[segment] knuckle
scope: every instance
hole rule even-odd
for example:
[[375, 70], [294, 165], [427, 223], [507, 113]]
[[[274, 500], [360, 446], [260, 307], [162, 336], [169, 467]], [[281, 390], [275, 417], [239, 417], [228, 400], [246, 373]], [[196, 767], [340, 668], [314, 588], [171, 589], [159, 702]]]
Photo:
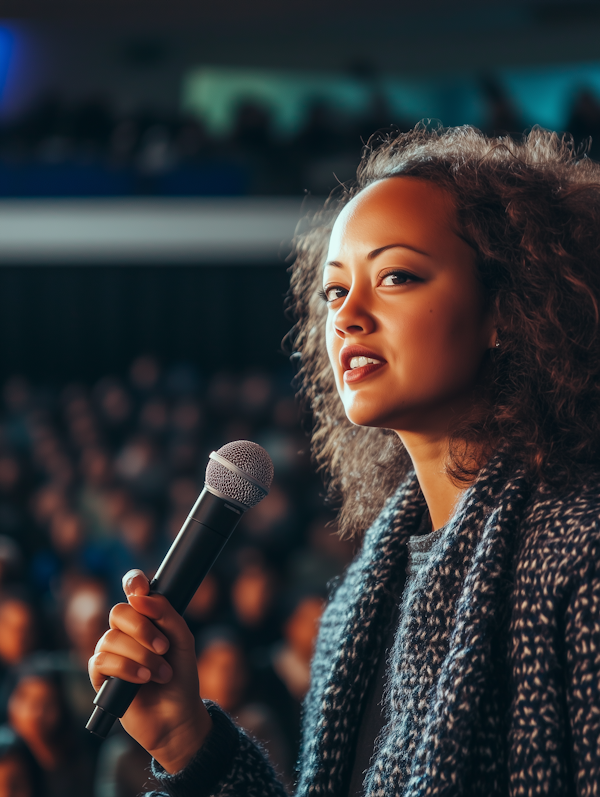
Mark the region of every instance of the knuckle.
[[143, 655], [140, 656], [139, 664], [145, 666], [153, 672], [157, 672], [163, 660], [155, 654], [153, 654], [149, 651], [145, 651]]
[[113, 606], [109, 614], [109, 620], [110, 624], [117, 623], [123, 618], [124, 614], [128, 607], [128, 604], [123, 603], [119, 603]]
[[102, 650], [92, 656], [89, 661], [90, 667], [97, 670], [101, 667], [106, 660], [106, 655]]
[[150, 623], [147, 619], [142, 616], [138, 616], [132, 630], [132, 635], [137, 639], [146, 641], [149, 637], [151, 633]]
[[106, 643], [108, 635], [109, 632], [105, 632], [100, 638], [96, 644], [94, 651], [95, 654], [99, 653], [102, 649], [103, 647]]
[[103, 645], [110, 646], [114, 644], [120, 637], [122, 632], [116, 629], [111, 629], [104, 633], [103, 640]]

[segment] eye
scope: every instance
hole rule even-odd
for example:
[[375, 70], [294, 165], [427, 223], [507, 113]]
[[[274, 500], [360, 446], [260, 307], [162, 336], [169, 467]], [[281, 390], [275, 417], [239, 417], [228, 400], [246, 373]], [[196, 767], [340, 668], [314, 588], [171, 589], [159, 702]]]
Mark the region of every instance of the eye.
[[328, 303], [330, 303], [344, 297], [348, 293], [347, 289], [340, 286], [329, 286], [319, 291], [319, 294], [322, 299]]
[[386, 273], [381, 279], [381, 286], [387, 286], [402, 285], [412, 281], [417, 281], [417, 278], [413, 275], [404, 271], [395, 271]]

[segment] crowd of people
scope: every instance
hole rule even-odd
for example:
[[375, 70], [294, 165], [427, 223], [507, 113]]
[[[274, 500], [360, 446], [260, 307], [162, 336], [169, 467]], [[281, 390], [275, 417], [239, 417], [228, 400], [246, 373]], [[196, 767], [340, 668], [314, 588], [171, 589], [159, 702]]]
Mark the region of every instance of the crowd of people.
[[[273, 115], [269, 108], [251, 97], [239, 103], [231, 130], [221, 136], [211, 135], [198, 115], [159, 113], [148, 108], [126, 114], [117, 112], [106, 98], [93, 98], [69, 105], [58, 93], [48, 93], [22, 116], [0, 127], [0, 197], [59, 196], [208, 196], [231, 195], [300, 195], [306, 190], [316, 195], [326, 195], [337, 183], [353, 177], [363, 144], [376, 129], [409, 129], [418, 119], [401, 118], [392, 108], [375, 75], [360, 75], [363, 84], [371, 87], [368, 108], [356, 116], [342, 115], [323, 99], [316, 97], [308, 104], [304, 120], [295, 134], [282, 137], [276, 133]], [[485, 118], [482, 128], [487, 133], [522, 132], [528, 124], [512, 98], [497, 80], [488, 77], [480, 81], [480, 93]], [[593, 157], [600, 155], [600, 101], [591, 87], [582, 87], [574, 93], [564, 127], [578, 142], [591, 135]]]
[[4, 382], [0, 420], [0, 792], [5, 797], [136, 797], [150, 777], [148, 755], [118, 727], [103, 744], [84, 729], [95, 696], [87, 675], [87, 661], [108, 624], [110, 606], [122, 600], [121, 576], [131, 568], [140, 568], [151, 577], [200, 493], [209, 452], [234, 439], [252, 439], [265, 447], [274, 462], [275, 481], [268, 497], [244, 516], [224, 552], [190, 604], [185, 617], [196, 638], [198, 670], [202, 696], [216, 701], [265, 745], [283, 777], [291, 780], [297, 750], [301, 702], [308, 687], [309, 665], [319, 617], [329, 586], [352, 557], [351, 545], [337, 538], [311, 466], [287, 372], [278, 377], [255, 371], [238, 374], [223, 371], [204, 378], [190, 364], [162, 368], [152, 356], [140, 356], [123, 378], [105, 376], [92, 385], [73, 383], [50, 387], [33, 386], [20, 376]]

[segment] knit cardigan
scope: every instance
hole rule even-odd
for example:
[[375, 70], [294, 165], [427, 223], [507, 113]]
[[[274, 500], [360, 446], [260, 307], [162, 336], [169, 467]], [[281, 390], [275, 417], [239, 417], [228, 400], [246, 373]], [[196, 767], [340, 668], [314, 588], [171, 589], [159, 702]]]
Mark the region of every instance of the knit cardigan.
[[[419, 576], [414, 600], [398, 629], [388, 665], [387, 719], [365, 781], [366, 797], [533, 797], [537, 795], [590, 797], [600, 794], [600, 475], [594, 472], [575, 490], [558, 490], [530, 482], [498, 454], [489, 462], [466, 493]], [[365, 535], [361, 552], [351, 565], [324, 612], [312, 667], [311, 687], [304, 706], [304, 730], [296, 797], [345, 797], [359, 722], [369, 679], [374, 672], [393, 605], [394, 583], [406, 566], [406, 540], [415, 533], [426, 504], [415, 476], [411, 472]], [[201, 751], [184, 770], [170, 777], [155, 763], [153, 767], [163, 793], [181, 797], [282, 797], [285, 792], [259, 747], [232, 724], [230, 734], [235, 738], [225, 770], [208, 779]]]

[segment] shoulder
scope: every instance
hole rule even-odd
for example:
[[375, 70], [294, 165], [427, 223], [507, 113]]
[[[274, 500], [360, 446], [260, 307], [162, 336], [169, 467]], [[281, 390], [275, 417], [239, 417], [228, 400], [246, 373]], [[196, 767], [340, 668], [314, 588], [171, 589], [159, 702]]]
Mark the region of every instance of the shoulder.
[[559, 575], [568, 582], [592, 572], [600, 574], [600, 471], [590, 471], [582, 482], [576, 486], [564, 489], [541, 485], [534, 490], [522, 519], [517, 570], [537, 571], [540, 579], [550, 575], [555, 580]]

